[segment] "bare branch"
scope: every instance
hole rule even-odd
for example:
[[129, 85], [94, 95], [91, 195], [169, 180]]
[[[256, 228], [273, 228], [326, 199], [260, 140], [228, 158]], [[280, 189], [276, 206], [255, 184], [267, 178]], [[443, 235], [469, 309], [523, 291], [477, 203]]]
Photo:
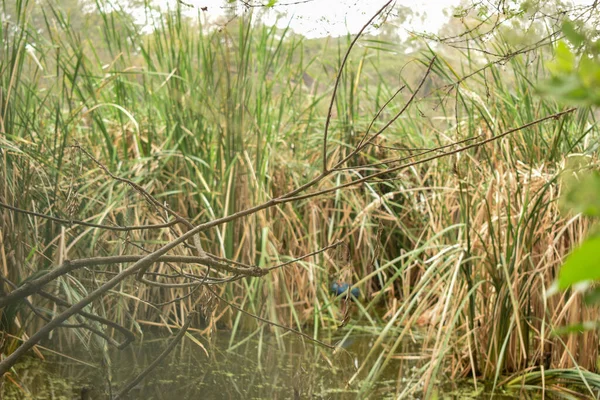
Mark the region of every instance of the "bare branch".
[[507, 135], [538, 124], [546, 120], [559, 118], [576, 110], [578, 108], [570, 108], [568, 110], [553, 114], [528, 123], [516, 128], [514, 128], [492, 137], [473, 144], [458, 148], [458, 149], [446, 152], [420, 160], [398, 166], [384, 170], [356, 180], [327, 189], [291, 198], [287, 198], [281, 202], [296, 201], [306, 199], [332, 192], [337, 191], [337, 190], [370, 181], [383, 175], [398, 171], [413, 166], [429, 162], [436, 159], [459, 153], [472, 148], [479, 147], [490, 142], [497, 140]]
[[[83, 311], [77, 313], [83, 317], [111, 327], [122, 333], [126, 338], [124, 342], [120, 343], [117, 342], [112, 338], [100, 331], [84, 323], [76, 324], [78, 325], [66, 324], [61, 324], [60, 327], [67, 328], [84, 328], [105, 339], [110, 344], [120, 349], [122, 349], [135, 340], [135, 337], [133, 333], [122, 326], [112, 321], [94, 314]], [[63, 307], [71, 307], [71, 304], [64, 300], [54, 295], [39, 289], [39, 291], [35, 293]], [[37, 316], [46, 321], [50, 321], [50, 318], [45, 316], [32, 304], [27, 299], [23, 299], [25, 303]], [[17, 285], [5, 277], [0, 276], [0, 279], [7, 283], [10, 286], [16, 289]]]
[[[90, 320], [92, 320], [115, 329], [125, 336], [125, 340], [121, 343], [117, 343], [111, 338], [103, 334], [101, 336], [105, 338], [110, 343], [119, 349], [123, 349], [136, 339], [133, 332], [118, 324], [105, 318], [99, 316], [85, 311], [80, 311], [78, 314]], [[37, 294], [50, 300], [63, 307], [71, 307], [72, 305], [66, 301], [45, 291], [39, 291]]]
[[34, 212], [22, 209], [0, 202], [0, 208], [8, 209], [12, 211], [50, 220], [61, 224], [70, 225], [77, 225], [90, 227], [99, 229], [115, 231], [123, 231], [127, 232], [137, 230], [146, 230], [168, 228], [178, 223], [178, 221], [173, 221], [163, 224], [131, 226], [117, 226], [97, 224], [87, 222], [79, 220], [72, 220], [50, 216], [50, 215]]
[[[354, 170], [371, 168], [392, 163], [401, 162], [417, 157], [435, 152], [441, 152], [441, 154], [445, 154], [444, 149], [451, 147], [471, 141], [476, 140], [479, 136], [476, 137], [468, 138], [445, 145], [434, 148], [428, 149], [415, 149], [418, 150], [424, 150], [420, 153], [416, 154], [412, 154], [409, 156], [381, 161], [376, 163], [359, 165], [359, 167], [350, 167], [336, 168], [335, 171], [338, 172], [339, 171]], [[412, 150], [410, 149], [403, 149], [391, 148], [397, 150]], [[382, 146], [388, 148], [390, 147]]]
[[[79, 144], [75, 144], [70, 147], [75, 148], [84, 153], [89, 158], [114, 180], [124, 183], [130, 186], [144, 197], [146, 201], [157, 208], [164, 210], [168, 214], [173, 216], [180, 223], [184, 225], [189, 229], [193, 229], [194, 225], [185, 218], [177, 213], [166, 205], [160, 202], [153, 196], [140, 186], [131, 180], [119, 177], [115, 175], [105, 166], [90, 153]], [[193, 239], [199, 256], [204, 256], [205, 254], [201, 246], [199, 237], [195, 236]]]
[[338, 71], [329, 106], [324, 129], [323, 146], [323, 166], [322, 171], [326, 174], [328, 170], [327, 163], [328, 131], [332, 115], [332, 111], [341, 77], [346, 63], [351, 51], [355, 44], [362, 35], [364, 31], [375, 19], [378, 16], [391, 4], [393, 0], [390, 0], [374, 14], [371, 18], [360, 30], [350, 44], [345, 54]]
[[[48, 336], [51, 331], [59, 326], [69, 318], [83, 310], [87, 305], [99, 298], [106, 292], [114, 287], [128, 277], [136, 273], [136, 272], [145, 265], [137, 261], [137, 263], [126, 269], [90, 293], [77, 303], [53, 318], [52, 320], [32, 335], [18, 347], [15, 351], [0, 362], [0, 376], [4, 375], [14, 365], [16, 361], [40, 341]], [[148, 257], [149, 262], [153, 262], [155, 257]]]
[[[120, 256], [99, 257], [69, 261], [68, 259], [60, 266], [49, 271], [44, 275], [39, 278], [26, 282], [17, 289], [0, 298], [0, 308], [4, 307], [14, 301], [28, 296], [35, 293], [45, 285], [61, 276], [80, 268], [92, 266], [137, 262], [143, 260], [148, 256], [140, 255], [124, 255]], [[257, 267], [249, 268], [241, 268], [230, 266], [222, 262], [214, 260], [210, 257], [188, 256], [176, 256], [169, 255], [157, 257], [152, 263], [159, 262], [174, 262], [204, 265], [236, 274], [242, 274], [246, 276], [260, 276], [265, 275], [268, 271]]]
[[325, 343], [310, 336], [304, 333], [289, 327], [284, 326], [251, 313], [239, 307], [223, 298], [216, 293], [212, 288], [208, 287], [209, 291], [222, 302], [226, 303], [228, 305], [232, 308], [240, 312], [260, 321], [268, 324], [285, 330], [293, 333], [297, 335], [301, 336], [310, 341], [317, 344], [330, 349], [335, 349], [335, 346]]
[[337, 242], [313, 252], [294, 259], [268, 268], [265, 268], [265, 270], [270, 271], [281, 268], [309, 257], [310, 257], [336, 247], [343, 243], [342, 241], [337, 241]]
[[340, 162], [335, 166], [337, 167], [342, 164], [355, 155], [364, 149], [365, 146], [369, 144], [386, 130], [405, 112], [412, 103], [425, 82], [431, 71], [436, 60], [435, 55], [430, 61], [427, 69], [425, 73], [418, 86], [404, 106], [397, 114], [393, 117], [376, 133], [369, 139], [365, 141], [366, 135], [361, 141], [354, 151], [353, 151]]
[[385, 109], [406, 86], [407, 85], [402, 85], [382, 106], [375, 115], [372, 119], [363, 137], [360, 141], [357, 147], [360, 147], [364, 142], [368, 136], [375, 122], [379, 117], [381, 114]]

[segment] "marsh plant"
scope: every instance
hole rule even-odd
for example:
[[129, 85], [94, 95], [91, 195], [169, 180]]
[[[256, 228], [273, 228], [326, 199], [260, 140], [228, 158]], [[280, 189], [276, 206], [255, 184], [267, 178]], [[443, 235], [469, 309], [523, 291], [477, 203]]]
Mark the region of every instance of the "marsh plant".
[[[163, 14], [145, 4], [148, 20], [140, 26], [126, 10], [99, 2], [88, 5], [89, 11], [65, 12], [66, 2], [3, 1], [0, 65], [0, 188], [2, 355], [0, 371], [9, 386], [19, 380], [13, 365], [30, 350], [41, 356], [40, 341], [93, 347], [126, 346], [151, 325], [177, 330], [173, 345], [194, 325], [205, 339], [218, 330], [231, 331], [230, 347], [252, 336], [294, 334], [333, 353], [332, 331], [371, 332], [378, 338], [348, 381], [365, 398], [408, 338], [418, 336], [422, 347], [421, 374], [409, 384], [398, 375], [397, 397], [422, 390], [431, 398], [442, 379], [470, 378], [475, 386], [510, 387], [580, 392], [592, 396], [600, 386], [597, 376], [598, 336], [594, 330], [555, 335], [556, 328], [595, 318], [597, 307], [584, 303], [581, 294], [571, 290], [547, 297], [565, 256], [587, 235], [589, 219], [560, 211], [561, 173], [574, 155], [585, 157], [588, 168], [595, 168], [598, 132], [593, 111], [564, 105], [536, 91], [537, 80], [549, 77], [544, 60], [560, 50], [561, 18], [568, 16], [589, 25], [597, 19], [596, 4], [571, 8], [532, 2], [497, 8], [463, 7], [436, 36], [414, 36], [410, 43], [369, 33], [369, 26], [394, 19], [389, 2], [355, 36], [308, 40], [286, 28], [264, 26], [251, 10], [216, 24], [207, 24], [200, 9], [196, 18], [184, 13], [182, 2]], [[332, 297], [329, 288], [332, 281], [348, 282], [362, 294], [351, 303], [346, 292]], [[145, 371], [118, 391], [123, 396], [168, 354], [169, 347]]]

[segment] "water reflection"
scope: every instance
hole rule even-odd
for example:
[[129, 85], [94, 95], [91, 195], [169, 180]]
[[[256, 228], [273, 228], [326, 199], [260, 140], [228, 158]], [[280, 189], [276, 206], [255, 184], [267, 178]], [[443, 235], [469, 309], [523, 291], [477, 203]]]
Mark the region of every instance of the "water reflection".
[[[419, 369], [426, 361], [427, 357], [419, 357], [420, 344], [409, 341], [403, 344], [396, 359], [392, 361], [377, 381], [365, 392], [365, 380], [372, 365], [367, 364], [364, 375], [348, 383], [371, 349], [377, 336], [348, 332], [343, 336], [331, 336], [329, 342], [336, 343], [338, 349], [334, 351], [316, 346], [292, 335], [277, 336], [262, 328], [252, 334], [238, 335], [232, 339], [228, 333], [220, 332], [210, 341], [199, 339], [208, 352], [187, 337], [175, 349], [152, 373], [129, 393], [128, 399], [168, 400], [179, 399], [206, 399], [210, 400], [243, 399], [395, 399], [411, 383], [420, 379]], [[89, 362], [83, 364], [67, 357], [52, 357], [43, 362], [36, 359], [25, 360], [16, 366], [18, 378], [24, 384], [20, 389], [13, 385], [5, 385], [0, 397], [6, 399], [108, 399], [117, 393], [132, 379], [151, 363], [168, 345], [170, 338], [146, 334], [145, 338], [123, 350], [111, 349], [106, 353], [78, 348], [65, 351], [65, 355]], [[440, 399], [490, 398], [479, 390], [475, 391], [470, 384], [458, 389], [451, 384], [444, 386]], [[494, 396], [499, 399], [520, 398], [511, 396]], [[422, 394], [414, 393], [416, 399]]]
[[[192, 341], [184, 339], [156, 370], [129, 393], [128, 399], [213, 399], [217, 400], [234, 399], [356, 399], [360, 389], [360, 379], [353, 385], [347, 384], [373, 344], [374, 336], [357, 334], [330, 338], [332, 343], [337, 343], [339, 347], [336, 351], [321, 348], [291, 335], [279, 337], [261, 330], [254, 335], [240, 335], [232, 341], [229, 334], [220, 332], [212, 341], [201, 340], [208, 353]], [[50, 359], [44, 363], [47, 374], [30, 383], [38, 395], [32, 398], [65, 398], [106, 399], [115, 394], [129, 381], [153, 361], [168, 344], [169, 338], [146, 335], [144, 339], [121, 351], [112, 348], [105, 356], [100, 352], [90, 352], [80, 349], [72, 349], [67, 353], [73, 357], [88, 360], [99, 367], [87, 366], [63, 357]], [[413, 365], [397, 361], [392, 363], [387, 372], [370, 391], [373, 398], [396, 398], [399, 368], [409, 374]], [[31, 364], [24, 368], [20, 371], [35, 375]]]

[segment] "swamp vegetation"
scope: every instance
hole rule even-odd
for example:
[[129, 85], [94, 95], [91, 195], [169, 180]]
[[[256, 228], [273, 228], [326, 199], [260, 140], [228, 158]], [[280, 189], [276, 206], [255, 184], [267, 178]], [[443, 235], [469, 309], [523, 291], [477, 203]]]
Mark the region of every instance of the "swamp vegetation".
[[[600, 392], [597, 292], [592, 283], [575, 288], [557, 283], [563, 263], [575, 248], [598, 230], [593, 225], [599, 203], [597, 102], [600, 88], [597, 4], [524, 1], [461, 5], [436, 35], [397, 33], [407, 10], [385, 2], [360, 33], [337, 38], [308, 39], [290, 29], [264, 25], [259, 17], [268, 7], [238, 6], [237, 13], [208, 23], [205, 10], [175, 1], [167, 11], [146, 2], [62, 1], [2, 0], [0, 67], [0, 374], [0, 392], [7, 398], [95, 398], [353, 398], [597, 398]], [[583, 273], [569, 283], [595, 278]]]

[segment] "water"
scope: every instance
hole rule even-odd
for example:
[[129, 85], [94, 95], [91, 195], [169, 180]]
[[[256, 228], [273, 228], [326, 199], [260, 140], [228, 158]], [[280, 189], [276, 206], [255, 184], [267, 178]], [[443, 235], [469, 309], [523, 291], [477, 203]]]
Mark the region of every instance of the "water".
[[[229, 332], [220, 332], [210, 341], [199, 339], [208, 352], [186, 337], [159, 366], [129, 394], [127, 398], [152, 400], [193, 399], [221, 400], [230, 399], [393, 399], [404, 390], [409, 382], [419, 380], [421, 373], [419, 369], [427, 359], [418, 355], [420, 345], [408, 341], [401, 350], [406, 359], [394, 360], [372, 387], [365, 391], [365, 378], [371, 365], [362, 376], [349, 383], [369, 351], [376, 337], [368, 334], [351, 335], [340, 343], [343, 350], [334, 351], [317, 346], [291, 335], [285, 335], [279, 339], [265, 330], [259, 330], [253, 335], [239, 335], [231, 342]], [[106, 399], [115, 394], [154, 360], [168, 345], [170, 338], [148, 335], [123, 350], [111, 349], [104, 354], [99, 350], [89, 350], [79, 347], [64, 351], [65, 355], [85, 361], [84, 363], [62, 356], [53, 356], [44, 361], [31, 358], [19, 363], [16, 368], [22, 388], [6, 382], [2, 399]], [[474, 391], [468, 384], [458, 389], [452, 385], [445, 385], [441, 399], [490, 398]], [[403, 398], [419, 398], [422, 393], [418, 392]], [[331, 342], [335, 343], [344, 337], [334, 337]]]
[[[129, 393], [131, 399], [303, 399], [356, 399], [360, 392], [362, 379], [351, 385], [347, 384], [370, 349], [375, 337], [370, 335], [353, 335], [342, 342], [341, 349], [335, 351], [317, 346], [291, 335], [285, 335], [278, 341], [275, 335], [260, 331], [252, 337], [239, 335], [230, 348], [230, 334], [221, 331], [211, 342], [200, 338], [209, 355], [198, 345], [186, 338], [173, 351], [151, 374]], [[169, 338], [146, 335], [144, 339], [123, 350], [109, 349], [106, 357], [102, 352], [77, 348], [64, 352], [71, 357], [85, 360], [89, 365], [61, 356], [49, 357], [44, 363], [31, 358], [17, 365], [19, 377], [28, 393], [18, 390], [12, 385], [5, 385], [4, 399], [38, 399], [81, 398], [82, 391], [91, 399], [106, 399], [111, 392], [115, 394], [159, 355], [169, 343]], [[369, 392], [375, 398], [395, 398], [399, 371], [406, 376], [414, 375], [415, 362], [395, 362]], [[343, 337], [333, 337], [334, 344]]]

